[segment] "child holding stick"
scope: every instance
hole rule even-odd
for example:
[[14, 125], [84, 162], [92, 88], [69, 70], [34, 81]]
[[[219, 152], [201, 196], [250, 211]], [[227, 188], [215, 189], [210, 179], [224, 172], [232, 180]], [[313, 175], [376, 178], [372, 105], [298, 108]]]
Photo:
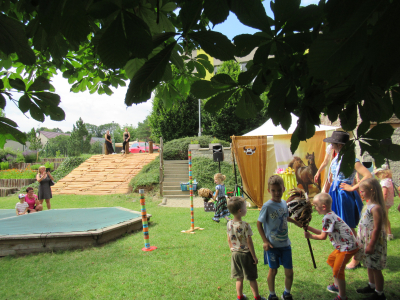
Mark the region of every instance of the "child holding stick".
[[386, 300], [386, 298], [383, 292], [384, 282], [382, 271], [386, 267], [387, 249], [387, 244], [385, 228], [387, 224], [387, 218], [381, 186], [377, 180], [371, 178], [363, 181], [360, 185], [360, 195], [368, 201], [366, 207], [364, 207], [358, 229], [358, 239], [361, 246], [359, 258], [368, 269], [368, 276], [369, 282], [366, 287], [357, 289], [357, 293], [365, 294], [369, 293], [373, 294], [368, 299]]
[[218, 223], [219, 223], [221, 218], [225, 218], [228, 222], [230, 220], [229, 217], [230, 213], [227, 207], [227, 204], [225, 192], [225, 188], [224, 181], [226, 180], [226, 176], [220, 173], [218, 173], [214, 175], [214, 182], [217, 184], [215, 193], [213, 199], [216, 200], [215, 207], [215, 214], [212, 220]]
[[228, 202], [228, 209], [234, 216], [233, 220], [230, 220], [227, 225], [227, 229], [228, 243], [232, 254], [231, 259], [231, 274], [232, 278], [236, 278], [236, 282], [237, 300], [247, 300], [248, 298], [243, 293], [243, 279], [249, 280], [254, 299], [259, 300], [267, 300], [259, 295], [257, 280], [258, 276], [257, 271], [257, 266], [258, 260], [256, 256], [252, 239], [253, 233], [250, 226], [247, 222], [242, 221], [242, 217], [246, 215], [247, 211], [245, 199], [241, 197], [232, 197]]
[[333, 268], [334, 284], [328, 286], [327, 291], [339, 294], [334, 300], [346, 300], [346, 298], [345, 267], [350, 260], [359, 250], [359, 246], [350, 227], [339, 217], [331, 210], [332, 203], [332, 199], [330, 195], [326, 193], [320, 193], [315, 196], [313, 200], [313, 204], [319, 214], [324, 216], [322, 221], [323, 225], [322, 231], [309, 226], [306, 228], [317, 235], [313, 235], [308, 232], [304, 233], [306, 238], [318, 240], [325, 240], [328, 236], [335, 249], [329, 256], [327, 262]]

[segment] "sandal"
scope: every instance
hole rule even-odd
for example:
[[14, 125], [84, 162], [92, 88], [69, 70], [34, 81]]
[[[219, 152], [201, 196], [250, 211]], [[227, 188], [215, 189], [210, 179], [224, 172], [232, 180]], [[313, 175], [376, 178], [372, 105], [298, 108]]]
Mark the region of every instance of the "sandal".
[[362, 267], [361, 264], [362, 263], [358, 263], [357, 265], [351, 268], [352, 267], [347, 267], [346, 265], [345, 269], [348, 270], [354, 270]]

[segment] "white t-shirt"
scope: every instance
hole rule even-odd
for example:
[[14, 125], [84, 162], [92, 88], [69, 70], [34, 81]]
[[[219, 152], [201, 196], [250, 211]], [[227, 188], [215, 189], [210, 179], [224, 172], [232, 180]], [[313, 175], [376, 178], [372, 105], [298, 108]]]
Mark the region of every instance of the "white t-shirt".
[[247, 241], [247, 237], [254, 235], [250, 226], [247, 222], [242, 221], [236, 222], [232, 220], [230, 220], [227, 224], [227, 232], [230, 238], [232, 245], [231, 251], [234, 252], [250, 252], [249, 247]]
[[334, 247], [338, 250], [342, 252], [347, 251], [351, 251], [356, 249], [359, 247], [355, 237], [352, 231], [348, 225], [338, 216], [333, 212], [328, 212], [324, 217], [322, 221], [323, 226], [322, 231], [328, 233], [329, 239]]
[[15, 208], [16, 209], [17, 209], [19, 213], [21, 213], [25, 212], [25, 209], [29, 207], [28, 203], [25, 202], [21, 203], [22, 202], [17, 202]]
[[394, 204], [394, 191], [393, 186], [392, 179], [388, 178], [385, 178], [380, 181], [382, 188], [385, 187], [389, 190], [387, 190], [386, 206], [388, 207], [392, 207]]

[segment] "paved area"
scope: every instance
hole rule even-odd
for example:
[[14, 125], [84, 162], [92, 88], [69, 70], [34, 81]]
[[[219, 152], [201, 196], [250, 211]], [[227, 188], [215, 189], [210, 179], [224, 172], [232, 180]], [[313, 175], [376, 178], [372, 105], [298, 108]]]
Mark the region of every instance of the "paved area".
[[[169, 199], [164, 198], [164, 199], [160, 205], [160, 206], [171, 207], [186, 207], [190, 208], [190, 197], [186, 198], [188, 199], [173, 199], [167, 198]], [[195, 208], [200, 208], [204, 207], [204, 202], [202, 197], [194, 197], [193, 202]]]

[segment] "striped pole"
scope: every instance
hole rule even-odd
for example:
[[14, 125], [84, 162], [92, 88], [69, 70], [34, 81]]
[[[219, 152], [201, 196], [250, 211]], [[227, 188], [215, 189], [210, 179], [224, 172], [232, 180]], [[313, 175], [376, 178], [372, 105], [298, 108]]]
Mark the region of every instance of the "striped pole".
[[141, 212], [142, 218], [142, 223], [144, 238], [144, 243], [145, 247], [141, 249], [143, 250], [141, 251], [152, 251], [158, 248], [154, 246], [150, 246], [149, 238], [148, 225], [147, 215], [146, 211], [144, 193], [144, 189], [140, 189], [139, 191], [140, 197]]
[[189, 148], [188, 152], [189, 170], [189, 181], [190, 193], [190, 197], [191, 207], [190, 205], [191, 211], [191, 230], [194, 230], [194, 220], [193, 195], [193, 190], [192, 171], [192, 162], [191, 151]]

